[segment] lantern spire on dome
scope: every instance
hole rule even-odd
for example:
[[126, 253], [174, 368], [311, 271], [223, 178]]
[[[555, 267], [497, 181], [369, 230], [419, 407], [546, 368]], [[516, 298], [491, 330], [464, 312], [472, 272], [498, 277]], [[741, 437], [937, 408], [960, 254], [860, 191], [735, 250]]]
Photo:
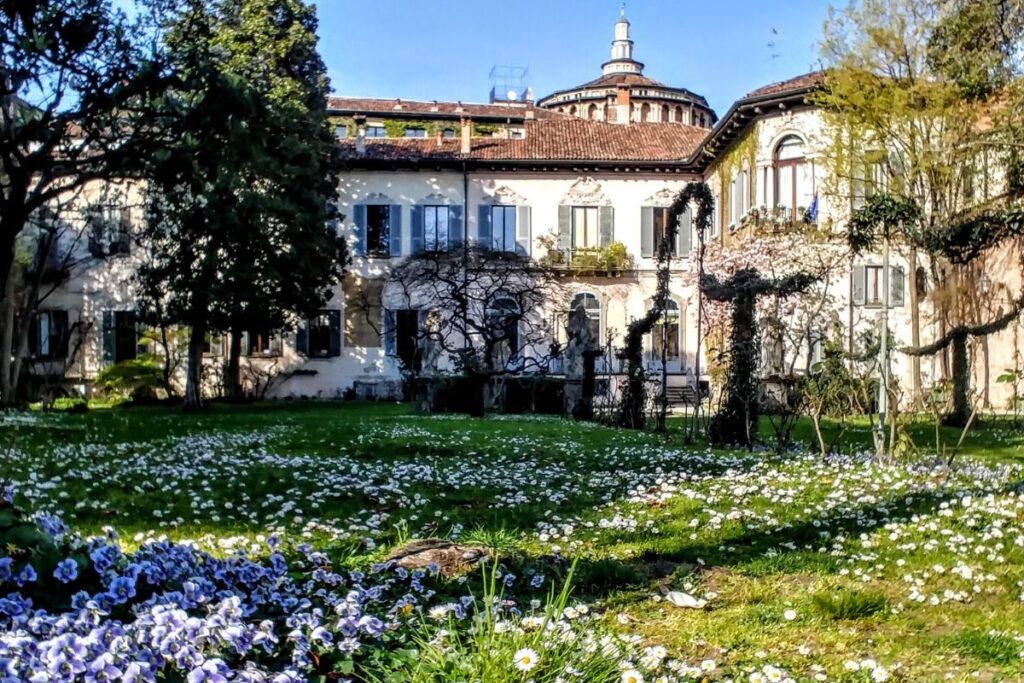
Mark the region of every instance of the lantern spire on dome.
[[625, 3], [622, 3], [620, 11], [620, 16], [615, 25], [611, 53], [611, 60], [602, 65], [603, 74], [628, 73], [642, 73], [643, 65], [633, 59], [633, 42], [631, 38], [631, 28], [630, 23], [625, 14]]

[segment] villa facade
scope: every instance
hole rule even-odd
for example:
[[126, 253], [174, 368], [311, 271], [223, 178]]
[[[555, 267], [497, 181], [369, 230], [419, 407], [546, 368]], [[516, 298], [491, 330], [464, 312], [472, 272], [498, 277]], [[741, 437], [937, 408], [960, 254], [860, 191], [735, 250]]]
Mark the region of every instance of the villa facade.
[[[829, 176], [824, 118], [812, 99], [825, 80], [816, 72], [761, 88], [741, 98], [720, 118], [695, 92], [658, 83], [643, 74], [644, 65], [634, 60], [629, 23], [623, 15], [616, 24], [611, 56], [598, 79], [531, 101], [514, 100], [481, 104], [333, 97], [329, 103], [346, 169], [341, 178], [339, 206], [353, 255], [349, 272], [321, 314], [291, 332], [247, 331], [242, 345], [248, 362], [272, 369], [278, 378], [268, 394], [283, 397], [398, 396], [402, 377], [397, 351], [424, 318], [391, 300], [385, 281], [394, 265], [417, 251], [471, 242], [565, 265], [564, 293], [538, 314], [549, 320], [553, 342], [563, 338], [566, 313], [582, 303], [603, 346], [617, 349], [630, 322], [648, 311], [655, 284], [655, 251], [673, 197], [690, 182], [707, 181], [717, 202], [707, 242], [721, 252], [738, 251], [768, 213], [775, 224], [805, 223], [840, 232], [858, 198]], [[131, 275], [136, 258], [128, 236], [139, 212], [113, 207], [107, 236], [82, 238], [73, 246], [96, 256], [46, 302], [31, 341], [35, 373], [54, 365], [47, 339], [73, 325], [79, 332], [78, 354], [65, 371], [67, 385], [84, 393], [101, 367], [133, 357], [138, 351]], [[687, 219], [674, 247], [670, 312], [646, 345], [650, 371], [661, 371], [664, 357], [670, 385], [693, 385], [708, 366], [707, 345], [697, 346], [696, 233]], [[829, 319], [852, 351], [860, 331], [876, 326], [882, 297], [879, 256], [866, 256], [829, 271]], [[764, 367], [778, 373], [803, 371], [820, 354], [824, 338], [835, 338], [834, 329], [787, 336], [789, 349], [769, 350]], [[890, 274], [891, 328], [907, 344], [912, 300], [905, 256], [894, 253]], [[631, 262], [615, 274], [573, 269], [574, 260], [615, 244], [623, 246]], [[990, 343], [985, 368], [1011, 367], [1016, 356], [1016, 330], [1007, 330]], [[598, 362], [598, 372], [614, 378], [620, 370], [611, 352]], [[991, 376], [981, 370], [993, 404], [1005, 402]], [[210, 340], [211, 366], [225, 353], [223, 340]], [[908, 378], [909, 362], [898, 353], [893, 359], [898, 376]], [[926, 382], [938, 374], [932, 360], [921, 367]], [[921, 338], [933, 339], [936, 331], [924, 324]]]

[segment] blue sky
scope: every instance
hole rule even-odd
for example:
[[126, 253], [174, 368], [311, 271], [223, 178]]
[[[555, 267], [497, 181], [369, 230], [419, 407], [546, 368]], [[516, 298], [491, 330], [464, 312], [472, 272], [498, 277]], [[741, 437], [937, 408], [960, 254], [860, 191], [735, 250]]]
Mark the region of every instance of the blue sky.
[[[607, 59], [620, 3], [608, 0], [318, 0], [321, 48], [336, 93], [353, 96], [438, 100], [486, 101], [490, 87], [488, 73], [495, 63], [529, 67], [528, 83], [538, 97], [600, 76], [600, 64]], [[635, 43], [635, 58], [646, 64], [645, 74], [669, 85], [688, 88], [705, 96], [720, 115], [739, 97], [762, 85], [807, 72], [818, 65], [818, 47], [829, 2], [825, 0], [631, 0], [626, 7]]]

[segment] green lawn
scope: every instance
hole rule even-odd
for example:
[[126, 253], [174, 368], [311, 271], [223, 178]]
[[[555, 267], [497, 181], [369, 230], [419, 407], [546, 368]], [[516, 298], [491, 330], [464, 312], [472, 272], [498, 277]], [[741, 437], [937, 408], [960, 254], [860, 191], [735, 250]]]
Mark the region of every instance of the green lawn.
[[[164, 409], [110, 409], [81, 414], [0, 415], [1, 473], [17, 482], [20, 500], [30, 508], [58, 513], [83, 533], [114, 527], [129, 545], [159, 535], [198, 541], [215, 552], [245, 546], [270, 531], [313, 543], [337, 561], [357, 567], [381, 559], [394, 544], [420, 536], [450, 536], [495, 547], [518, 571], [557, 574], [557, 557], [579, 558], [575, 596], [606, 613], [610, 624], [659, 644], [688, 661], [736, 665], [777, 662], [801, 680], [870, 680], [869, 671], [850, 671], [852, 663], [874, 658], [897, 680], [1023, 680], [1024, 664], [1024, 433], [1007, 421], [989, 419], [968, 437], [958, 469], [950, 478], [910, 460], [882, 469], [857, 456], [822, 464], [812, 456], [717, 452], [702, 444], [683, 447], [677, 418], [667, 438], [548, 418], [514, 417], [475, 420], [458, 416], [421, 416], [395, 405], [289, 403], [238, 408], [217, 407], [197, 416]], [[935, 429], [923, 420], [907, 430], [927, 461]], [[703, 610], [676, 607], [661, 596], [674, 589], [708, 601]], [[847, 452], [868, 448], [867, 422], [847, 432]], [[810, 443], [810, 425], [800, 424], [796, 438]], [[949, 429], [943, 436], [952, 444], [959, 434]]]

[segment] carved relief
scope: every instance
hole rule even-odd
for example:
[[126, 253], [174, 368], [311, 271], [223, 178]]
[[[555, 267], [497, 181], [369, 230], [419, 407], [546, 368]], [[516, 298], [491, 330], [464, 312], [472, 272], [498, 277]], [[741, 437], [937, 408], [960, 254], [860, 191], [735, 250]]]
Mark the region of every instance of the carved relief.
[[488, 198], [491, 203], [502, 205], [526, 205], [528, 200], [507, 186], [502, 185], [495, 189], [492, 196]]
[[573, 185], [564, 197], [561, 203], [564, 205], [611, 205], [609, 198], [605, 194], [601, 185], [591, 177], [580, 177]]
[[646, 206], [669, 207], [674, 201], [678, 191], [672, 191], [669, 187], [664, 187], [653, 194], [645, 200], [644, 205]]

